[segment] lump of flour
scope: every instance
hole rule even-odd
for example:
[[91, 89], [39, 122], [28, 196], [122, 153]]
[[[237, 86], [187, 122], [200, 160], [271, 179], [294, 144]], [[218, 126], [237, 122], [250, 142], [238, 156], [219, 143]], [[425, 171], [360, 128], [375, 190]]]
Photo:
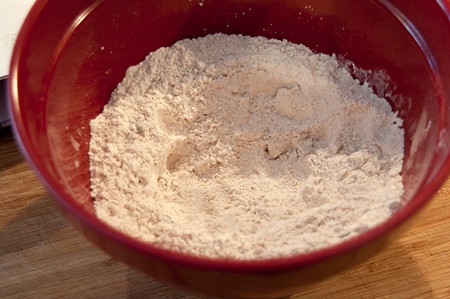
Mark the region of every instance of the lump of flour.
[[98, 217], [112, 226], [134, 237], [168, 249], [202, 256], [241, 259], [269, 258], [303, 253], [333, 245], [355, 236], [387, 219], [399, 205], [403, 191], [401, 172], [403, 157], [403, 138], [402, 121], [391, 109], [386, 100], [375, 95], [369, 86], [354, 80], [346, 69], [340, 66], [335, 57], [314, 53], [304, 46], [267, 38], [217, 34], [193, 40], [183, 40], [149, 54], [143, 62], [130, 68], [100, 115], [91, 122], [90, 160], [91, 192]]

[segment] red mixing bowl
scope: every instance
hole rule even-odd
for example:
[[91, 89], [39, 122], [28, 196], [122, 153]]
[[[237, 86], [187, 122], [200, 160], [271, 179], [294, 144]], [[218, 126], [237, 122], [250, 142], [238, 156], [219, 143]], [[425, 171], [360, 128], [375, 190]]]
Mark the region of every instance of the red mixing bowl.
[[[9, 79], [10, 105], [14, 130], [20, 147], [41, 180], [69, 220], [90, 240], [106, 252], [156, 278], [197, 292], [222, 296], [275, 297], [300, 292], [304, 286], [361, 262], [392, 240], [406, 227], [410, 220], [431, 198], [450, 172], [450, 58], [450, 4], [444, 0], [297, 0], [293, 1], [267, 0], [165, 0], [79, 0], [75, 1], [39, 0], [32, 8], [18, 36], [13, 55]], [[402, 173], [407, 204], [385, 222], [357, 237], [332, 247], [310, 253], [283, 258], [242, 261], [207, 258], [183, 254], [138, 241], [97, 220], [89, 192], [88, 146], [90, 135], [89, 121], [101, 112], [111, 93], [124, 76], [127, 68], [141, 61], [151, 51], [163, 46], [168, 46], [181, 39], [202, 36], [217, 32], [277, 38], [303, 44], [315, 50], [350, 60], [363, 69], [386, 72], [393, 81], [388, 91], [403, 97], [387, 96], [390, 103], [404, 120], [405, 138], [405, 157]]]

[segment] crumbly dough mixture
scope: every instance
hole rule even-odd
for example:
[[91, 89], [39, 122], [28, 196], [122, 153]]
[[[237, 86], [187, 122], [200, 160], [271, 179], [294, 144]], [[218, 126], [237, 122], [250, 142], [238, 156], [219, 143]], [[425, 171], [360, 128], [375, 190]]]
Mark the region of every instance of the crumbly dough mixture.
[[130, 68], [100, 115], [91, 122], [90, 165], [92, 192], [98, 217], [114, 227], [132, 236], [165, 248], [202, 256], [241, 259], [269, 258], [303, 253], [333, 245], [353, 237], [385, 220], [399, 207], [403, 190], [400, 173], [403, 159], [403, 136], [402, 121], [391, 109], [386, 100], [375, 95], [368, 85], [353, 79], [349, 72], [339, 64], [334, 56], [314, 53], [304, 46], [260, 37], [216, 34], [193, 40], [182, 40], [168, 48], [162, 48], [149, 54], [143, 62]]

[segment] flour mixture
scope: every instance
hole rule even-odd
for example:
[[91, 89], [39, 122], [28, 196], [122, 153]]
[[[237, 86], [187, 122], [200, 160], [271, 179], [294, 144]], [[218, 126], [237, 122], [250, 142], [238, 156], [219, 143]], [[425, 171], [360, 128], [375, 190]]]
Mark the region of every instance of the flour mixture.
[[399, 207], [403, 190], [400, 173], [403, 159], [403, 138], [402, 121], [391, 109], [386, 100], [375, 95], [367, 84], [354, 80], [346, 69], [340, 66], [335, 57], [314, 53], [304, 46], [260, 37], [233, 36], [218, 34], [192, 40], [183, 40], [168, 48], [162, 48], [148, 55], [143, 62], [130, 68], [100, 115], [91, 122], [90, 165], [92, 192], [98, 217], [112, 226], [132, 236], [165, 248], [202, 256], [241, 259], [270, 258], [308, 252], [338, 243], [353, 237], [385, 220]]

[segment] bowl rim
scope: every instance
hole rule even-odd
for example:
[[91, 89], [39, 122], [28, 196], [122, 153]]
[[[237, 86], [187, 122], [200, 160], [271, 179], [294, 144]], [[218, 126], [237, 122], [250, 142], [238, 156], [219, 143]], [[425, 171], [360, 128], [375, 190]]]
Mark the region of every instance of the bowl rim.
[[[39, 17], [40, 13], [50, 0], [36, 1], [26, 18], [17, 37], [10, 66], [10, 75], [8, 79], [8, 107], [11, 118], [11, 124], [17, 144], [31, 167], [45, 187], [59, 205], [74, 215], [77, 219], [103, 237], [111, 239], [115, 242], [139, 252], [170, 263], [174, 263], [197, 268], [235, 272], [283, 271], [322, 262], [327, 260], [361, 248], [365, 245], [383, 237], [387, 233], [397, 227], [419, 211], [432, 197], [439, 189], [446, 179], [450, 172], [450, 152], [445, 158], [441, 167], [420, 193], [416, 193], [405, 206], [385, 221], [361, 234], [338, 244], [310, 252], [274, 258], [241, 260], [220, 258], [203, 257], [159, 247], [149, 243], [135, 239], [101, 221], [92, 213], [84, 213], [81, 204], [66, 193], [57, 190], [58, 183], [44, 167], [44, 162], [39, 158], [38, 151], [33, 145], [25, 126], [26, 121], [21, 114], [18, 83], [20, 79], [19, 70], [22, 58], [22, 52], [27, 44], [27, 37], [32, 30], [34, 24]], [[449, 16], [450, 5], [446, 6], [445, 2], [437, 0], [442, 7]]]

